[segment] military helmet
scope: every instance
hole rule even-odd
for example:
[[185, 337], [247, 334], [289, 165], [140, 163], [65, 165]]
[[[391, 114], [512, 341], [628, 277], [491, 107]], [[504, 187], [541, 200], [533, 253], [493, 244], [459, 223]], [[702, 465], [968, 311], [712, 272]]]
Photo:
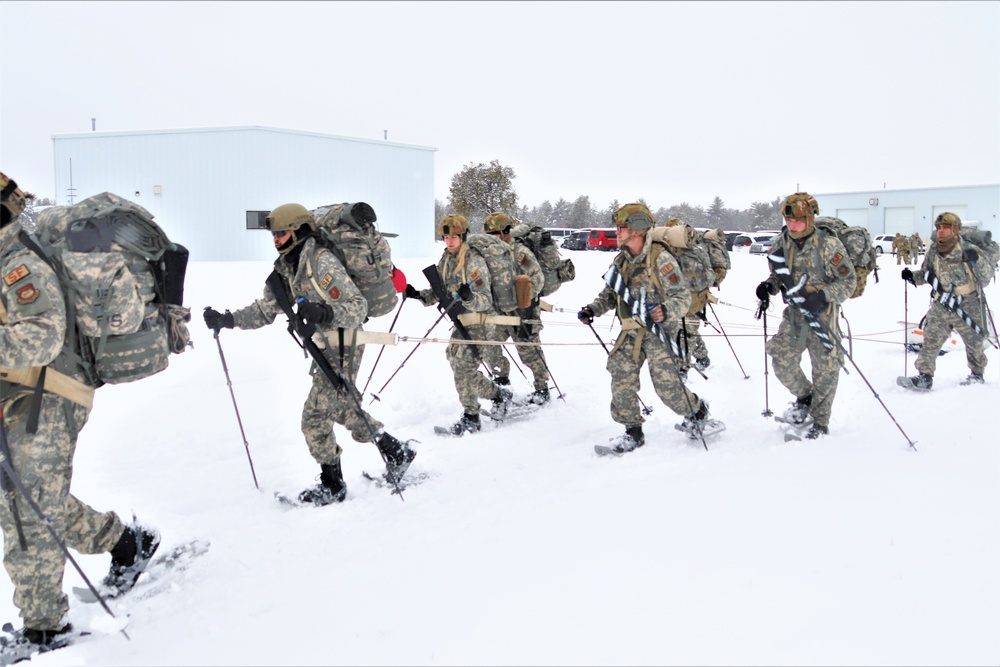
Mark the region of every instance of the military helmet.
[[266, 227], [273, 233], [286, 231], [291, 233], [291, 238], [278, 247], [279, 254], [286, 254], [306, 239], [316, 229], [312, 214], [301, 204], [289, 203], [277, 207], [270, 212], [265, 220]]
[[502, 233], [507, 233], [513, 224], [509, 216], [501, 212], [496, 212], [488, 215], [484, 221], [484, 231], [489, 234]]
[[680, 218], [676, 217], [670, 217], [664, 224], [665, 227], [671, 227], [683, 224]]
[[938, 215], [934, 223], [934, 227], [943, 226], [951, 226], [957, 230], [961, 227], [961, 219], [957, 214], [950, 212], [945, 212]]
[[2, 172], [0, 172], [0, 213], [2, 213], [2, 220], [0, 220], [0, 227], [4, 226], [9, 222], [16, 219], [25, 209], [27, 201], [27, 197], [24, 192], [20, 190], [15, 181], [7, 176]]
[[806, 192], [798, 192], [786, 197], [782, 203], [781, 208], [781, 213], [784, 218], [803, 219], [810, 223], [814, 221], [815, 216], [819, 214], [819, 209], [817, 200]]
[[629, 203], [619, 208], [612, 216], [612, 222], [613, 226], [625, 226], [635, 231], [642, 231], [647, 230], [655, 226], [653, 215], [645, 205], [640, 203]]
[[457, 214], [452, 214], [444, 218], [438, 223], [437, 230], [438, 235], [442, 237], [447, 235], [462, 236], [468, 232], [468, 225], [465, 217]]

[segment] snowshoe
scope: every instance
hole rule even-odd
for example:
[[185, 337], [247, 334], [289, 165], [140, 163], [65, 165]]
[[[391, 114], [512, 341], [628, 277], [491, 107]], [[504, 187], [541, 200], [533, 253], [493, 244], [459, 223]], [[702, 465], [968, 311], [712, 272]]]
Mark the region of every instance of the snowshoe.
[[985, 381], [983, 375], [978, 373], [972, 373], [959, 383], [962, 386], [968, 386], [974, 384], [985, 384]]
[[550, 399], [549, 389], [547, 387], [542, 389], [536, 390], [528, 397], [528, 402], [539, 406], [547, 404]]
[[401, 479], [416, 456], [416, 452], [410, 447], [410, 441], [402, 442], [386, 432], [383, 432], [376, 443], [386, 462], [386, 473], [397, 480]]
[[513, 399], [513, 395], [511, 391], [499, 385], [496, 394], [492, 400], [493, 406], [490, 412], [490, 416], [495, 420], [499, 421], [503, 419]]
[[160, 544], [161, 538], [158, 531], [134, 524], [127, 527], [111, 552], [112, 559], [108, 573], [102, 581], [101, 586], [106, 593], [105, 597], [115, 598], [129, 591], [146, 568]]
[[916, 376], [903, 376], [897, 377], [897, 384], [902, 387], [916, 391], [926, 392], [932, 388], [933, 382], [933, 376], [922, 373]]
[[12, 624], [6, 622], [1, 629], [8, 635], [0, 637], [0, 665], [7, 665], [31, 659], [34, 655], [48, 652], [69, 646], [81, 637], [90, 635], [86, 632], [75, 632], [72, 624], [67, 624], [58, 630], [38, 630], [26, 628], [15, 630]]
[[785, 412], [780, 420], [776, 416], [776, 420], [785, 423], [798, 426], [806, 425], [812, 421], [812, 417], [809, 413], [809, 409], [813, 395], [809, 394], [804, 397], [797, 398]]
[[611, 439], [608, 445], [595, 445], [595, 453], [599, 456], [621, 456], [638, 448], [644, 445], [645, 441], [641, 425], [627, 428], [625, 434]]
[[478, 414], [471, 415], [463, 414], [462, 418], [457, 422], [449, 427], [437, 426], [434, 427], [435, 433], [442, 435], [447, 435], [459, 437], [467, 433], [478, 433], [481, 429], [481, 422]]
[[718, 420], [709, 417], [709, 407], [706, 400], [702, 400], [698, 411], [692, 416], [690, 415], [685, 417], [681, 424], [676, 424], [675, 429], [684, 433], [689, 439], [696, 440], [716, 435], [725, 429], [725, 424]]
[[706, 356], [695, 360], [693, 366], [696, 370], [700, 371], [704, 371], [708, 369], [711, 363], [709, 358], [710, 357]]
[[335, 464], [321, 464], [321, 473], [319, 477], [319, 484], [306, 489], [299, 494], [298, 499], [300, 503], [314, 505], [318, 507], [341, 502], [346, 498], [346, 485], [344, 481], [341, 465], [339, 459]]

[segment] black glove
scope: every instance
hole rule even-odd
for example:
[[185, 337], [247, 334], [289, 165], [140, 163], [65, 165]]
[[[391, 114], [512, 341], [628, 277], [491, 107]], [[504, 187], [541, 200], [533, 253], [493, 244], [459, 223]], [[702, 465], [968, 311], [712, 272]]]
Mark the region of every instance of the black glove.
[[762, 301], [768, 301], [770, 296], [769, 285], [768, 281], [762, 281], [757, 287], [755, 293], [757, 298]]
[[910, 268], [907, 267], [902, 270], [901, 275], [902, 279], [907, 281], [916, 286], [914, 275]]
[[821, 290], [806, 294], [802, 299], [801, 304], [804, 309], [813, 313], [817, 313], [827, 305], [827, 299], [824, 292]]
[[333, 322], [334, 318], [334, 313], [332, 307], [325, 303], [311, 302], [306, 301], [298, 304], [297, 314], [308, 323], [314, 325], [327, 325]]
[[457, 292], [458, 297], [464, 301], [472, 300], [473, 294], [471, 287], [467, 283], [463, 283], [465, 284], [460, 285]]
[[964, 250], [963, 255], [963, 262], [965, 262], [974, 265], [978, 260], [978, 251], [973, 248], [969, 248]]
[[407, 284], [405, 289], [404, 294], [406, 298], [420, 299], [420, 292], [410, 284]]
[[590, 306], [584, 306], [578, 313], [578, 319], [583, 323], [587, 325], [591, 324], [595, 316], [594, 312]]
[[218, 331], [222, 328], [232, 329], [235, 327], [234, 316], [227, 310], [225, 314], [219, 312], [210, 307], [206, 307], [203, 314], [207, 328]]

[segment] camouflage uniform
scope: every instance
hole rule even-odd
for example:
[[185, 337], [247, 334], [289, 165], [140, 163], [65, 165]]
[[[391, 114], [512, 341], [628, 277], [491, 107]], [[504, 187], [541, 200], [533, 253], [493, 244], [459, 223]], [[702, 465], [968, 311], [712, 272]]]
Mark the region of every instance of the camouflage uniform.
[[[334, 254], [310, 237], [305, 240], [295, 266], [283, 256], [276, 260], [274, 266], [290, 289], [290, 300], [294, 303], [301, 297], [308, 301], [328, 304], [333, 310], [333, 324], [318, 327], [318, 333], [324, 337], [318, 346], [325, 347], [324, 355], [335, 371], [339, 369], [353, 388], [364, 350], [364, 345], [339, 344], [339, 330], [360, 329], [367, 312], [367, 302], [348, 275], [343, 265]], [[345, 425], [356, 442], [372, 442], [374, 435], [382, 432], [383, 424], [364, 411], [360, 415], [356, 402], [342, 389], [335, 389], [314, 361], [311, 366], [312, 386], [303, 407], [301, 427], [311, 455], [321, 465], [330, 465], [339, 461], [343, 449], [337, 443], [334, 431], [334, 424]], [[278, 314], [284, 314], [269, 287], [265, 285], [263, 298], [233, 313], [235, 327], [241, 329], [255, 329], [272, 323]]]
[[[771, 274], [767, 281], [772, 295], [798, 284], [803, 275], [807, 276], [805, 289], [807, 293], [822, 290], [828, 303], [816, 317], [832, 335], [834, 347], [828, 351], [811, 329], [798, 307], [791, 304], [785, 308], [777, 334], [766, 343], [766, 353], [771, 356], [775, 377], [798, 399], [811, 395], [809, 413], [818, 427], [828, 428], [844, 353], [839, 343], [838, 318], [841, 304], [853, 295], [857, 282], [855, 270], [844, 246], [836, 236], [814, 227], [811, 233], [797, 240], [792, 239], [786, 226], [773, 244], [769, 255], [784, 256], [791, 273], [789, 282], [785, 282], [776, 271], [778, 264], [770, 260]], [[808, 350], [812, 371], [811, 382], [801, 370], [802, 353]]]
[[892, 243], [893, 248], [896, 255], [898, 266], [901, 262], [905, 265], [909, 265], [910, 261], [910, 243], [908, 238], [903, 236], [898, 232]]
[[[471, 299], [461, 301], [461, 305], [469, 312], [490, 315], [497, 314], [493, 304], [490, 273], [485, 259], [472, 250], [463, 242], [455, 255], [445, 250], [436, 267], [447, 294], [455, 295], [461, 285], [468, 284], [472, 292]], [[501, 346], [472, 345], [454, 341], [446, 348], [446, 356], [452, 368], [456, 390], [466, 415], [480, 415], [479, 398], [492, 399], [497, 395], [497, 386], [478, 369], [481, 359], [489, 359], [489, 363], [496, 364], [496, 353]], [[464, 326], [472, 340], [498, 340], [497, 327], [491, 324], [475, 324]], [[420, 300], [426, 305], [432, 305], [438, 302], [431, 289], [420, 290]], [[451, 341], [464, 340], [456, 328], [452, 333]]]
[[[923, 328], [923, 343], [914, 366], [920, 373], [934, 376], [938, 354], [953, 330], [957, 331], [965, 345], [968, 366], [972, 373], [982, 376], [988, 361], [984, 349], [985, 338], [976, 333], [961, 317], [938, 301], [933, 300], [927, 313]], [[982, 327], [986, 322], [984, 306], [971, 271], [963, 260], [963, 247], [959, 241], [947, 254], [940, 254], [936, 243], [931, 242], [920, 270], [912, 273], [915, 284], [919, 286], [927, 282], [925, 272], [930, 268], [946, 292], [950, 290], [963, 295], [962, 309]], [[932, 291], [931, 298], [938, 299], [942, 294]]]
[[[83, 554], [109, 553], [127, 528], [114, 512], [99, 513], [70, 494], [73, 460], [78, 435], [88, 419], [89, 409], [47, 391], [43, 395], [37, 433], [26, 434], [26, 424], [32, 401], [30, 390], [23, 386], [0, 382], [0, 399], [13, 466], [26, 489], [45, 515], [48, 525], [71, 548]], [[60, 284], [48, 264], [16, 239], [22, 225], [12, 222], [0, 229], [0, 313], [7, 312], [0, 330], [0, 366], [13, 369], [47, 366], [84, 383], [86, 379], [66, 345], [66, 313]], [[4, 539], [4, 565], [14, 586], [13, 603], [19, 608], [25, 627], [40, 630], [60, 630], [69, 605], [62, 588], [66, 556], [44, 525], [16, 489], [5, 492], [0, 508]], [[26, 544], [22, 550], [13, 512], [16, 507]]]
[[[521, 241], [511, 238], [511, 253], [517, 275], [525, 275], [529, 277], [531, 285], [531, 307], [510, 314], [520, 316], [524, 319], [533, 320], [533, 323], [523, 323], [519, 326], [500, 326], [496, 327], [500, 343], [512, 338], [517, 342], [533, 343], [533, 346], [516, 346], [519, 359], [532, 370], [535, 391], [546, 391], [548, 387], [548, 374], [544, 354], [540, 346], [540, 332], [542, 328], [538, 306], [541, 291], [544, 284], [544, 275], [538, 261], [528, 248]], [[509, 375], [509, 361], [501, 354], [498, 375], [505, 376]]]
[[909, 238], [913, 262], [916, 263], [918, 259], [918, 255], [923, 252], [923, 242], [918, 233], [914, 232]]
[[[645, 421], [641, 414], [637, 392], [640, 386], [639, 373], [644, 362], [648, 360], [650, 376], [659, 399], [678, 415], [688, 415], [701, 408], [701, 399], [681, 382], [673, 353], [656, 337], [643, 328], [629, 328], [620, 334], [608, 358], [607, 369], [611, 375], [611, 415], [613, 420], [629, 428], [641, 425]], [[631, 256], [627, 249], [622, 249], [614, 261], [633, 296], [638, 298], [642, 287], [646, 287], [648, 303], [661, 303], [666, 319], [661, 323], [668, 334], [675, 334], [680, 325], [680, 320], [690, 309], [691, 294], [687, 287], [677, 259], [667, 250], [660, 251], [652, 268], [657, 273], [658, 281], [646, 270], [647, 255], [650, 251], [652, 239], [647, 235], [643, 249], [637, 256]], [[624, 326], [633, 321], [614, 290], [606, 286], [589, 306], [595, 317], [616, 308]]]

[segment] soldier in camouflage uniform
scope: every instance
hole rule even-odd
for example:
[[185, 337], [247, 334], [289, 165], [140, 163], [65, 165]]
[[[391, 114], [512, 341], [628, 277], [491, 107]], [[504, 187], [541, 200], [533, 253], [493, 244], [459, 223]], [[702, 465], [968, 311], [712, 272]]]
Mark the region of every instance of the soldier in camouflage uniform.
[[[685, 387], [678, 372], [677, 361], [671, 350], [634, 319], [625, 303], [610, 286], [605, 286], [596, 299], [579, 311], [578, 318], [589, 326], [594, 318], [614, 309], [622, 324], [622, 330], [609, 355], [607, 369], [611, 375], [611, 416], [614, 421], [625, 426], [625, 434], [616, 441], [615, 447], [626, 451], [644, 445], [643, 421], [637, 393], [640, 385], [640, 370], [648, 359], [650, 376], [659, 399], [678, 415], [683, 415], [688, 429], [693, 425], [704, 424], [709, 414], [707, 402]], [[662, 325], [668, 335], [675, 335], [691, 303], [691, 295], [677, 259], [661, 245], [657, 244], [655, 250], [648, 232], [654, 225], [653, 216], [644, 204], [632, 203], [619, 208], [612, 216], [612, 224], [616, 227], [618, 243], [621, 249], [614, 261], [631, 295], [637, 299], [642, 289], [646, 290], [647, 302], [657, 304], [651, 311], [652, 319]]]
[[[457, 316], [473, 341], [498, 341], [495, 320], [497, 315], [491, 291], [491, 277], [486, 260], [477, 253], [470, 250], [465, 241], [469, 232], [466, 217], [459, 215], [449, 215], [438, 223], [437, 231], [445, 243], [445, 250], [437, 265], [437, 271], [446, 292], [459, 300], [461, 314]], [[484, 349], [492, 346], [467, 344], [457, 328], [452, 332], [451, 341], [446, 350], [446, 356], [452, 368], [456, 390], [463, 408], [463, 415], [451, 428], [451, 434], [459, 436], [480, 431], [480, 399], [490, 399], [493, 403], [493, 411], [498, 417], [505, 413], [512, 399], [512, 392], [485, 376], [478, 368], [485, 357], [495, 363], [495, 351], [489, 352]], [[406, 286], [406, 297], [420, 300], [426, 306], [434, 305], [438, 301], [432, 289], [418, 290], [411, 285]], [[452, 306], [446, 303], [442, 307]]]
[[893, 249], [896, 255], [898, 266], [901, 262], [905, 265], [910, 265], [910, 242], [908, 237], [902, 236], [901, 233], [897, 232], [892, 244]]
[[[493, 213], [484, 218], [484, 233], [498, 236], [510, 246], [516, 273], [515, 281], [519, 300], [529, 304], [514, 313], [508, 313], [529, 321], [516, 326], [497, 326], [497, 333], [500, 343], [512, 338], [516, 342], [533, 344], [516, 346], [521, 361], [530, 368], [533, 374], [534, 390], [530, 398], [531, 402], [541, 405], [549, 401], [548, 372], [540, 341], [541, 324], [538, 305], [544, 281], [544, 274], [535, 256], [524, 244], [511, 235], [512, 221], [505, 213]], [[500, 379], [509, 377], [509, 362], [501, 355], [501, 364], [496, 380], [500, 383]]]
[[988, 361], [984, 351], [986, 336], [975, 331], [962, 316], [939, 302], [942, 295], [950, 293], [962, 297], [961, 311], [981, 327], [986, 321], [986, 313], [973, 265], [982, 270], [989, 260], [978, 256], [978, 252], [963, 245], [960, 238], [961, 220], [957, 214], [947, 212], [939, 215], [935, 221], [935, 233], [919, 270], [915, 273], [908, 268], [902, 270], [902, 278], [917, 287], [937, 279], [931, 295], [932, 301], [924, 323], [923, 343], [915, 363], [919, 376], [900, 379], [899, 384], [907, 388], [924, 391], [931, 389], [939, 352], [953, 330], [957, 331], [965, 344], [967, 361], [971, 373], [961, 384], [982, 384], [984, 371]]
[[[757, 286], [756, 295], [766, 306], [770, 296], [781, 291], [787, 304], [778, 332], [766, 345], [776, 377], [797, 398], [784, 417], [791, 423], [809, 427], [806, 438], [815, 439], [829, 432], [829, 423], [843, 359], [838, 324], [840, 305], [852, 295], [857, 284], [855, 269], [842, 242], [834, 235], [814, 226], [819, 204], [808, 193], [800, 192], [786, 197], [782, 206], [786, 226], [774, 241], [768, 257], [772, 275]], [[829, 337], [832, 349], [827, 349], [800, 309], [810, 312]], [[809, 354], [812, 372], [811, 382], [801, 370], [801, 357], [806, 350]], [[797, 303], [786, 292], [801, 284], [805, 286], [794, 293]]]
[[913, 263], [917, 263], [920, 254], [924, 251], [924, 246], [919, 233], [915, 232], [909, 237], [913, 262]]
[[[682, 356], [680, 367], [685, 374], [692, 365], [701, 372], [710, 366], [709, 352], [700, 331], [703, 322], [707, 322], [706, 311], [708, 302], [718, 300], [710, 294], [709, 288], [717, 282], [717, 273], [713, 268], [713, 264], [707, 248], [701, 240], [701, 234], [678, 218], [672, 217], [665, 222], [665, 227], [685, 230], [683, 236], [678, 236], [674, 253], [679, 262], [687, 285], [691, 293], [691, 304], [688, 311], [683, 318], [683, 325], [679, 332], [678, 343]], [[668, 232], [668, 239], [675, 234]], [[722, 278], [726, 274], [723, 269]]]
[[[112, 553], [111, 569], [102, 584], [108, 589], [131, 587], [160, 543], [159, 533], [136, 523], [126, 526], [115, 512], [98, 512], [69, 493], [77, 438], [88, 418], [94, 391], [68, 343], [66, 311], [61, 284], [49, 265], [27, 245], [18, 218], [28, 198], [13, 181], [0, 172], [0, 215], [0, 369], [0, 445], [6, 442], [5, 460], [10, 462], [18, 478], [45, 517], [42, 522], [11, 480], [4, 475], [0, 516], [4, 537], [4, 565], [14, 586], [14, 601], [25, 624], [19, 641], [48, 646], [73, 630], [65, 618], [69, 603], [61, 588], [67, 557], [46, 524], [62, 539], [65, 545], [83, 554]], [[45, 368], [45, 391], [41, 392], [37, 426], [30, 425], [36, 379], [28, 381], [20, 371]]]
[[[374, 442], [385, 458], [388, 472], [397, 480], [403, 475], [417, 453], [383, 429], [384, 425], [361, 408], [355, 381], [365, 347], [356, 339], [367, 316], [367, 302], [336, 255], [317, 241], [314, 219], [304, 206], [292, 203], [280, 206], [270, 212], [266, 220], [279, 256], [274, 265], [291, 303], [298, 303], [297, 315], [317, 329], [313, 338], [334, 370], [348, 380], [353, 397], [342, 388], [335, 388], [314, 361], [311, 366], [312, 386], [303, 407], [301, 428], [311, 455], [320, 464], [321, 472], [318, 484], [299, 493], [300, 501], [320, 506], [343, 501], [347, 491], [341, 464], [342, 449], [335, 438], [334, 425], [339, 424], [347, 428], [356, 442]], [[208, 307], [204, 313], [206, 325], [215, 330], [222, 328], [256, 329], [272, 323], [283, 310], [267, 283], [262, 298], [237, 311], [221, 313]]]

